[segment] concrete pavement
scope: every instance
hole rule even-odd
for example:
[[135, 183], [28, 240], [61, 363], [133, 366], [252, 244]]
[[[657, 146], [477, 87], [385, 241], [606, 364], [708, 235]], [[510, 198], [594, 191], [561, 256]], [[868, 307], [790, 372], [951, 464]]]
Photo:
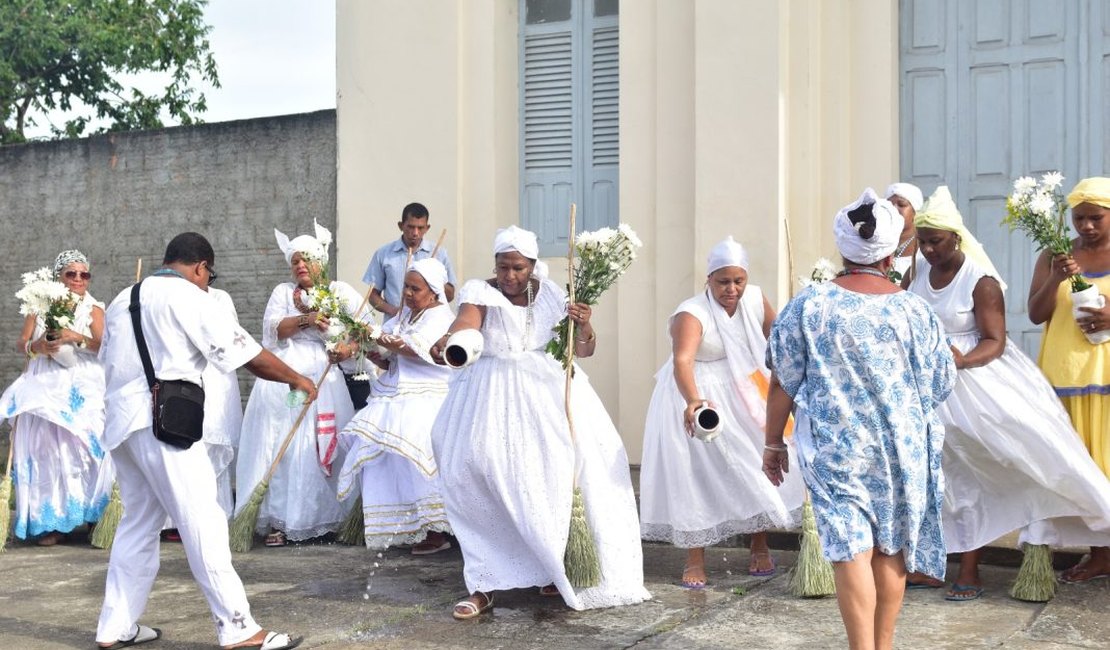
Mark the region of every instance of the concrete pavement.
[[[250, 595], [254, 614], [262, 625], [306, 636], [302, 647], [332, 650], [368, 647], [411, 650], [424, 648], [541, 649], [563, 648], [814, 649], [844, 647], [846, 642], [834, 599], [801, 600], [787, 594], [785, 570], [794, 561], [793, 551], [774, 551], [781, 570], [771, 578], [749, 578], [745, 549], [717, 547], [706, 552], [711, 584], [703, 591], [687, 591], [676, 584], [685, 552], [665, 545], [644, 544], [646, 582], [655, 599], [636, 606], [580, 612], [567, 609], [558, 598], [540, 597], [534, 589], [496, 594], [494, 613], [475, 621], [457, 622], [450, 617], [450, 606], [466, 593], [461, 574], [461, 556], [457, 550], [417, 559], [398, 549], [378, 555], [365, 549], [326, 544], [307, 544], [275, 549], [259, 547], [235, 560]], [[1028, 650], [1110, 647], [1110, 579], [1084, 585], [1061, 585], [1058, 598], [1045, 605], [1013, 601], [1005, 594], [1017, 571], [1011, 566], [983, 566], [986, 594], [979, 602], [945, 603], [939, 590], [908, 591], [897, 634], [897, 647], [950, 649], [1001, 647]], [[51, 548], [15, 543], [0, 558], [0, 648], [39, 649], [91, 648], [103, 587], [108, 553], [88, 546], [80, 533], [80, 540]], [[164, 639], [142, 647], [161, 650], [196, 650], [215, 647], [214, 630], [205, 602], [192, 580], [181, 545], [165, 543], [162, 549], [162, 567], [143, 622], [164, 629]]]

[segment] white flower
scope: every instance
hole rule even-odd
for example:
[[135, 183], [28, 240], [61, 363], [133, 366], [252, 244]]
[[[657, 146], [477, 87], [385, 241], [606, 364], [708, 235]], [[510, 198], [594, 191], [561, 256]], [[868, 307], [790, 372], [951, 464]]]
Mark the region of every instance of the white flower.
[[57, 318], [56, 321], [57, 325], [62, 328], [69, 328], [72, 324], [72, 320], [68, 315], [64, 315]]
[[1050, 191], [1059, 188], [1065, 178], [1057, 171], [1053, 171], [1043, 175], [1041, 181], [1045, 189]]
[[1036, 181], [1032, 177], [1024, 176], [1016, 179], [1013, 185], [1016, 195], [1024, 195], [1033, 191], [1037, 185]]
[[632, 245], [633, 247], [638, 248], [642, 247], [643, 243], [638, 237], [634, 230], [627, 224], [621, 223], [618, 227], [619, 232], [625, 236]]
[[[370, 378], [369, 374], [365, 372], [361, 372], [352, 376], [352, 379], [356, 381], [368, 381]], [[377, 566], [377, 563], [374, 564]]]
[[1055, 202], [1052, 196], [1045, 192], [1041, 191], [1036, 193], [1029, 202], [1029, 209], [1035, 214], [1047, 218], [1054, 216]]
[[343, 337], [346, 333], [346, 329], [342, 322], [337, 319], [329, 322], [326, 335], [331, 340], [337, 340]]

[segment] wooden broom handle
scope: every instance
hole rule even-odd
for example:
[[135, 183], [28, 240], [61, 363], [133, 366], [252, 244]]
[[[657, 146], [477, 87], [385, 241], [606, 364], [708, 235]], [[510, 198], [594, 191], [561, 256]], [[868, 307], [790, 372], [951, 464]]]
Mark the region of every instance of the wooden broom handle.
[[431, 254], [431, 258], [435, 258], [445, 239], [447, 233], [447, 229], [443, 228], [440, 235]]
[[[572, 444], [574, 446], [576, 435], [571, 410], [571, 386], [573, 371], [575, 322], [568, 315], [567, 342], [567, 360], [565, 374], [564, 407]], [[574, 269], [576, 204], [571, 203], [570, 211], [567, 261], [568, 271], [568, 306], [573, 305], [575, 298], [575, 284]]]
[[[268, 470], [263, 481], [268, 484], [272, 478], [286, 451], [303, 420], [312, 402], [305, 402], [301, 409], [299, 414], [290, 430], [286, 436], [274, 460]], [[324, 371], [315, 383], [315, 387], [318, 393], [321, 386], [334, 364], [329, 362]]]

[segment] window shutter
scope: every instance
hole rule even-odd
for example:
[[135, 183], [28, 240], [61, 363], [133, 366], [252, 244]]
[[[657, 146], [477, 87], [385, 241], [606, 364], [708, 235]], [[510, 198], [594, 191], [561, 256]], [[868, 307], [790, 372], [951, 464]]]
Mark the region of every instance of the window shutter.
[[615, 16], [594, 20], [595, 26], [591, 35], [589, 96], [588, 160], [585, 165], [584, 192], [585, 205], [583, 227], [591, 230], [606, 226], [615, 226], [619, 221], [618, 181], [619, 173], [619, 71], [618, 30]]

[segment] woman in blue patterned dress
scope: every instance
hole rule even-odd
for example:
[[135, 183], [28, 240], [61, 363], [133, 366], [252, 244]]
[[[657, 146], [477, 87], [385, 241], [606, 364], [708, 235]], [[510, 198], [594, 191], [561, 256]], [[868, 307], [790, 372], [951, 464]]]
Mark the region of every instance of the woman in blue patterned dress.
[[833, 231], [846, 268], [834, 281], [806, 288], [783, 309], [772, 330], [768, 353], [773, 373], [768, 403], [764, 472], [776, 486], [790, 468], [782, 433], [792, 406], [796, 408], [795, 443], [802, 474], [811, 496], [825, 557], [833, 563], [838, 602], [851, 648], [891, 648], [908, 569], [943, 579], [947, 559], [941, 527], [943, 484], [941, 465], [943, 429], [935, 409], [952, 390], [957, 372], [940, 321], [921, 298], [901, 290], [887, 279], [903, 222], [893, 206], [868, 188], [860, 199], [838, 212]]

